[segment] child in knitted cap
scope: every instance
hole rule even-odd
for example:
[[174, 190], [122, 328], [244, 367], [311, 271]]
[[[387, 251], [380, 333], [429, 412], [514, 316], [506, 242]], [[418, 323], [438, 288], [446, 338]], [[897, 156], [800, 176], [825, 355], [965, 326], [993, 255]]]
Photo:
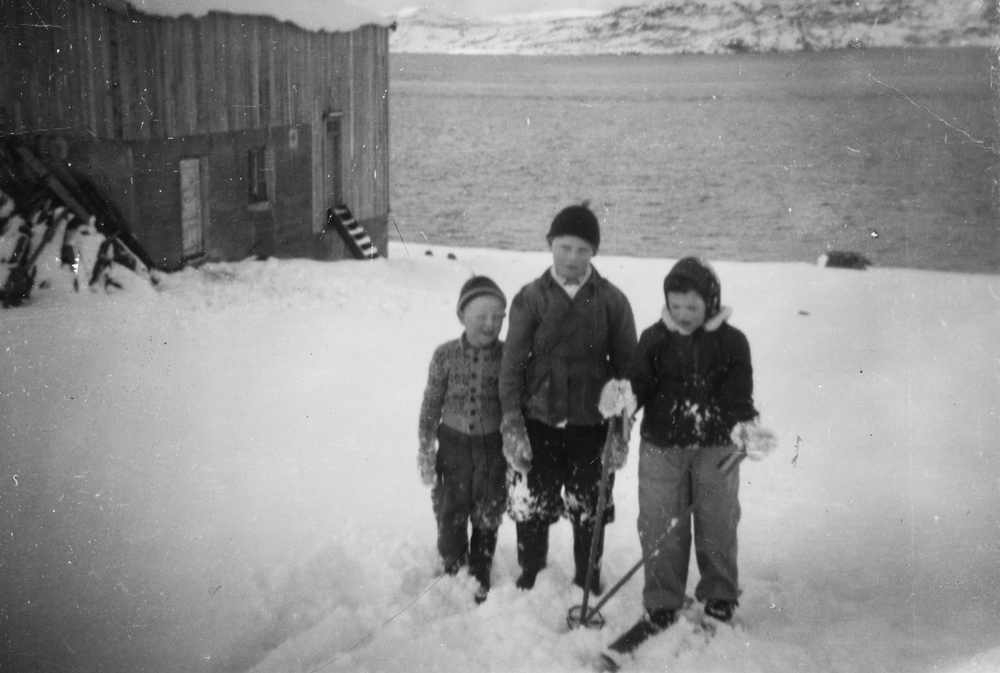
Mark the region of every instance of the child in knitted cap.
[[[418, 464], [423, 484], [432, 487], [432, 502], [438, 529], [437, 547], [447, 573], [455, 575], [466, 562], [470, 573], [478, 581], [477, 602], [485, 600], [490, 587], [490, 576], [499, 527], [506, 504], [506, 462], [502, 452], [498, 379], [503, 343], [498, 338], [505, 317], [506, 297], [496, 283], [486, 276], [474, 276], [462, 285], [456, 311], [464, 330], [460, 337], [440, 345], [433, 354], [419, 418]], [[471, 539], [467, 529], [471, 521]]]
[[701, 577], [694, 594], [704, 605], [705, 614], [724, 623], [730, 621], [739, 596], [737, 569], [737, 527], [741, 512], [738, 496], [739, 466], [724, 467], [731, 456], [749, 454], [756, 459], [773, 444], [774, 436], [756, 424], [750, 349], [746, 335], [728, 323], [732, 310], [720, 304], [720, 283], [711, 266], [695, 256], [679, 260], [665, 277], [663, 288], [666, 304], [660, 320], [642, 332], [629, 376], [638, 406], [645, 409], [640, 430], [639, 487], [639, 533], [645, 559], [644, 617], [609, 649], [625, 653], [649, 636], [673, 623], [684, 603], [692, 533]]

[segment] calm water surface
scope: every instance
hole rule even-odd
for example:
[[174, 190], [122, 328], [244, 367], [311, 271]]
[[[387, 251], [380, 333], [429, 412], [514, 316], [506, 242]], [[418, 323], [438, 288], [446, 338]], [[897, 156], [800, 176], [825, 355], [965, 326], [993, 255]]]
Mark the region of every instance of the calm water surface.
[[587, 198], [601, 217], [604, 254], [674, 257], [693, 252], [714, 259], [812, 261], [826, 249], [861, 251], [879, 265], [984, 272], [1000, 272], [1000, 237], [991, 197], [991, 164], [997, 159], [979, 141], [994, 134], [988, 55], [987, 49], [898, 50], [711, 56], [611, 56], [585, 57], [392, 55], [390, 81], [392, 237], [406, 242], [542, 250], [547, 224], [561, 207]]

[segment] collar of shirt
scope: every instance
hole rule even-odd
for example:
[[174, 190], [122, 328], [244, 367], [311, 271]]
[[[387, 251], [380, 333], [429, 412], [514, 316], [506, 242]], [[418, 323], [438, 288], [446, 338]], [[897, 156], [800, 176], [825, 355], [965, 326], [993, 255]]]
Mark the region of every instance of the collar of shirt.
[[583, 277], [577, 280], [568, 280], [560, 277], [555, 271], [554, 267], [550, 267], [550, 275], [569, 295], [572, 298], [589, 279], [592, 274], [592, 268], [588, 265]]

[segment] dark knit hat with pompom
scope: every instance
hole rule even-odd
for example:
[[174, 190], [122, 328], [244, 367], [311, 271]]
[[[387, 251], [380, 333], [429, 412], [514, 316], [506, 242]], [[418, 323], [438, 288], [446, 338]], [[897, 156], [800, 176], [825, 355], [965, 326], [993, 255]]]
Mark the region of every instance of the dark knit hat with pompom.
[[596, 254], [600, 243], [600, 230], [597, 217], [590, 209], [586, 203], [579, 205], [573, 205], [565, 208], [558, 213], [553, 220], [546, 238], [550, 245], [553, 238], [560, 236], [574, 236], [589, 242]]

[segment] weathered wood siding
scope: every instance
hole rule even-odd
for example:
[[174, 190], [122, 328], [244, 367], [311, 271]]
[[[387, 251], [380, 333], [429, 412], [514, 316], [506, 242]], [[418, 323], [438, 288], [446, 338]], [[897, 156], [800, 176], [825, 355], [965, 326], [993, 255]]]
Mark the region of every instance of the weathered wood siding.
[[[994, 100], [995, 137], [1000, 139], [1000, 44], [992, 50], [991, 57], [990, 82]], [[993, 203], [996, 212], [1000, 212], [1000, 146], [993, 144], [994, 162], [991, 171]], [[1000, 24], [1000, 0], [993, 0], [993, 12], [987, 16], [992, 16], [994, 21]]]
[[[343, 182], [345, 198], [359, 220], [386, 220], [389, 208], [388, 167], [388, 27], [370, 25], [345, 33], [307, 31], [274, 18], [213, 12], [201, 18], [152, 16], [133, 10], [112, 9], [93, 0], [7, 0], [0, 3], [0, 135], [55, 133], [71, 138], [106, 141], [134, 148], [145, 160], [136, 162], [136, 170], [158, 170], [156, 150], [169, 141], [188, 139], [188, 147], [205, 146], [207, 136], [230, 138], [276, 135], [283, 140], [288, 129], [300, 128], [300, 144], [315, 153], [317, 132], [322, 133], [324, 114], [339, 113], [343, 122]], [[292, 175], [277, 178], [280, 182], [307, 181], [306, 225], [316, 234], [325, 215], [321, 189], [298, 162]], [[232, 169], [244, 170], [238, 159]]]

